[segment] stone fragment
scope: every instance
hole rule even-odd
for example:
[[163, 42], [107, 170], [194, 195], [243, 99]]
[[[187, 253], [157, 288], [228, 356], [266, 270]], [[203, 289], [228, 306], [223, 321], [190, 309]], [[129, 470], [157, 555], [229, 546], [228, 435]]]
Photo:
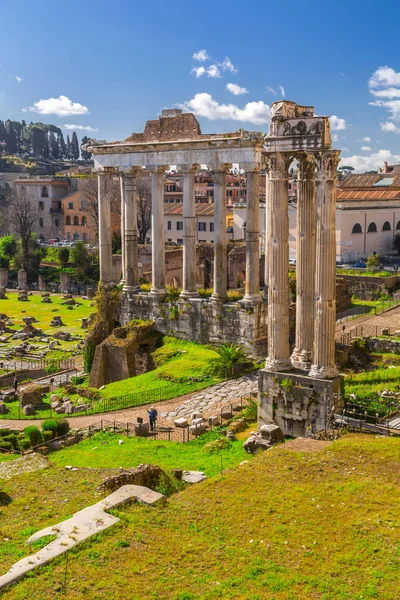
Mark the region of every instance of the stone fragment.
[[205, 480], [207, 478], [204, 474], [203, 472], [197, 471], [184, 471], [182, 475], [182, 480], [187, 483], [198, 483]]
[[279, 426], [271, 423], [272, 424], [265, 424], [260, 427], [259, 432], [262, 438], [268, 440], [273, 444], [278, 443], [283, 443], [285, 440], [283, 433]]
[[186, 418], [182, 417], [179, 418], [174, 420], [174, 423], [175, 427], [182, 428], [184, 428], [188, 426], [188, 421]]
[[35, 415], [35, 408], [33, 405], [29, 404], [23, 407], [23, 412], [25, 416], [31, 416]]

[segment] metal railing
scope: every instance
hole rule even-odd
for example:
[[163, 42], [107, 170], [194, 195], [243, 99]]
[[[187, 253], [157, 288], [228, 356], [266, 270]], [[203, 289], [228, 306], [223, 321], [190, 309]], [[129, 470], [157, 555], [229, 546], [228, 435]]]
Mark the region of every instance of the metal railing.
[[[341, 333], [339, 332], [336, 333], [336, 341], [340, 344], [346, 346], [350, 346], [353, 340], [357, 338], [374, 337], [378, 337], [384, 335], [392, 336], [400, 329], [397, 327], [386, 327], [381, 325], [377, 325], [361, 324], [347, 331]], [[388, 332], [382, 335], [382, 331]]]
[[7, 361], [3, 368], [10, 372], [0, 376], [0, 389], [6, 389], [13, 386], [15, 378], [20, 383], [29, 380], [36, 380], [47, 376], [56, 375], [61, 372], [72, 370], [76, 370], [75, 358], [70, 358], [66, 359], [42, 360], [17, 361]]

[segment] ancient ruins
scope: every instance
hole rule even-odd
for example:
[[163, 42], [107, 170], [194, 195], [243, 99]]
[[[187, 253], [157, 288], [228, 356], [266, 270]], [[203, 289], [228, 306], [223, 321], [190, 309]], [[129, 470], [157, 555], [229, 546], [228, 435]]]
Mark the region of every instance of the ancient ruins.
[[[339, 152], [332, 149], [328, 117], [315, 116], [313, 106], [300, 106], [287, 100], [271, 104], [270, 132], [266, 135], [245, 131], [223, 134], [202, 134], [195, 116], [176, 109], [164, 110], [159, 120], [147, 121], [144, 133], [134, 133], [124, 141], [112, 143], [92, 142], [89, 149], [94, 155], [99, 185], [99, 228], [100, 276], [103, 283], [116, 283], [112, 265], [110, 205], [106, 196], [111, 174], [116, 171], [120, 174], [122, 196], [121, 225], [123, 249], [122, 262], [123, 295], [122, 322], [144, 317], [153, 319], [160, 331], [200, 342], [235, 341], [261, 353], [265, 351], [265, 340], [269, 338], [265, 369], [260, 371], [259, 384], [260, 399], [259, 422], [275, 420], [286, 434], [302, 435], [307, 427], [324, 427], [340, 381], [335, 363], [336, 179]], [[183, 281], [178, 319], [172, 319], [166, 310], [165, 257], [163, 177], [170, 165], [174, 165], [184, 173], [183, 218]], [[233, 164], [239, 164], [247, 176], [246, 243], [246, 275], [244, 300], [233, 305], [227, 303], [227, 252], [225, 176]], [[196, 251], [194, 175], [201, 164], [214, 171], [214, 225], [215, 229], [213, 294], [210, 300], [199, 299], [196, 287]], [[150, 294], [140, 294], [138, 282], [138, 234], [137, 229], [136, 178], [143, 169], [152, 174], [152, 286]], [[295, 347], [291, 355], [289, 343], [289, 306], [288, 185], [289, 167], [293, 160], [297, 161], [299, 172], [297, 212], [297, 286]], [[266, 240], [265, 279], [268, 290], [267, 303], [260, 293], [259, 231], [260, 227], [259, 175], [261, 168], [267, 171], [266, 210]]]

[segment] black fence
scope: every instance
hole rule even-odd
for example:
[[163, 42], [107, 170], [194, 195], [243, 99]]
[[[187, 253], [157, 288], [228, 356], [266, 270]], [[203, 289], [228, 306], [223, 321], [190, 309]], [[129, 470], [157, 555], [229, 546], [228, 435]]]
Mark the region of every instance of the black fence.
[[74, 358], [70, 358], [66, 359], [42, 360], [18, 361], [8, 362], [2, 367], [10, 372], [0, 376], [0, 388], [5, 389], [13, 386], [15, 377], [19, 383], [29, 380], [36, 380], [45, 377], [46, 375], [50, 376], [65, 371], [75, 370], [76, 368]]
[[353, 340], [357, 338], [375, 337], [384, 336], [393, 336], [400, 328], [398, 327], [388, 327], [380, 325], [370, 325], [366, 323], [354, 327], [347, 331], [340, 333], [336, 333], [336, 342], [342, 345], [350, 346]]

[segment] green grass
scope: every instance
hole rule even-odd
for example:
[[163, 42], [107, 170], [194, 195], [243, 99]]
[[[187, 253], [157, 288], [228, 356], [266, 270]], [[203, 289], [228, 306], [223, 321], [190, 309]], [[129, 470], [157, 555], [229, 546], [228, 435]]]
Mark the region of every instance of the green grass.
[[102, 391], [102, 395], [106, 398], [110, 398], [144, 391], [187, 381], [190, 378], [205, 378], [210, 377], [210, 362], [218, 358], [217, 352], [206, 346], [166, 336], [163, 339], [163, 346], [155, 352], [155, 359], [160, 366], [156, 369], [138, 376], [109, 384]]
[[[113, 512], [122, 520], [113, 527], [78, 546], [66, 556], [60, 557], [4, 592], [4, 600], [40, 600], [52, 598], [96, 600], [103, 597], [118, 600], [160, 599], [167, 600], [346, 600], [361, 599], [398, 600], [399, 530], [400, 439], [350, 435], [341, 439], [321, 452], [307, 454], [274, 450], [170, 497], [164, 505], [149, 507], [133, 504]], [[12, 498], [11, 504], [1, 507], [1, 529], [0, 562], [4, 571], [29, 551], [24, 540], [35, 531], [61, 520], [101, 498], [95, 489], [106, 472], [85, 468], [74, 472], [55, 465], [48, 469], [2, 482], [2, 490]]]
[[123, 437], [124, 444], [119, 445], [120, 436], [104, 432], [97, 434], [91, 438], [72, 447], [62, 450], [51, 455], [51, 461], [55, 464], [62, 466], [70, 465], [80, 467], [105, 468], [113, 468], [120, 467], [129, 468], [144, 463], [155, 463], [165, 470], [176, 468], [186, 470], [201, 470], [208, 476], [213, 476], [221, 472], [221, 463], [224, 469], [236, 465], [240, 462], [249, 458], [243, 448], [243, 444], [240, 440], [232, 442], [229, 448], [216, 453], [203, 452], [203, 448], [207, 443], [221, 437], [216, 430], [187, 443], [162, 441], [135, 437], [129, 438]]
[[362, 270], [348, 269], [343, 269], [341, 268], [336, 271], [338, 275], [352, 275], [364, 277], [372, 277], [383, 278], [392, 277], [397, 275], [397, 273], [381, 270], [383, 271], [367, 271], [366, 269]]
[[[400, 366], [384, 367], [383, 366], [372, 370], [359, 373], [350, 373], [345, 376], [345, 395], [354, 394], [361, 400], [370, 401], [371, 407], [381, 405], [382, 401], [378, 401], [378, 394], [386, 390], [396, 392], [400, 392]], [[388, 398], [387, 402], [392, 403], [393, 399]]]

